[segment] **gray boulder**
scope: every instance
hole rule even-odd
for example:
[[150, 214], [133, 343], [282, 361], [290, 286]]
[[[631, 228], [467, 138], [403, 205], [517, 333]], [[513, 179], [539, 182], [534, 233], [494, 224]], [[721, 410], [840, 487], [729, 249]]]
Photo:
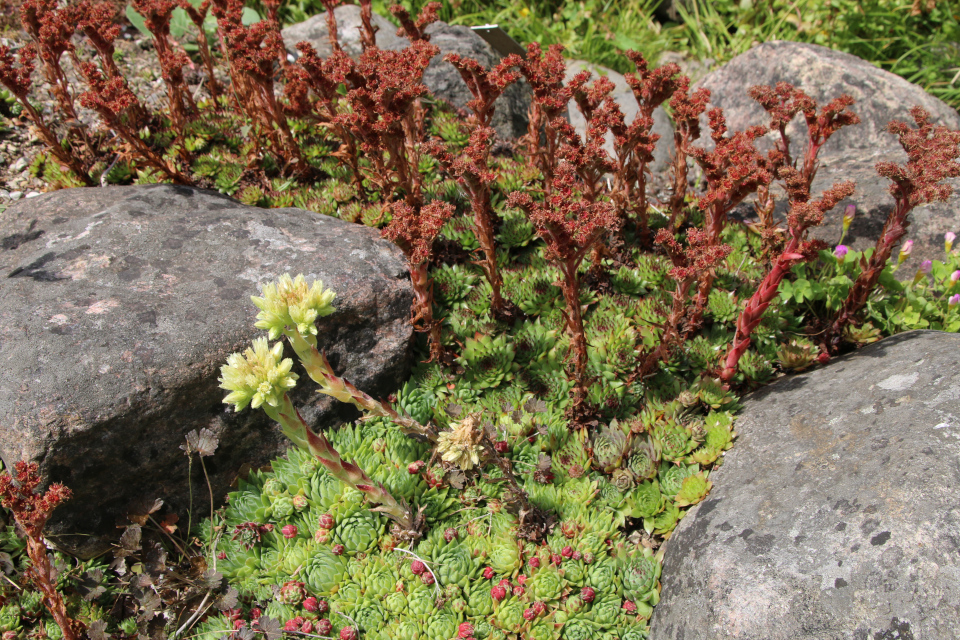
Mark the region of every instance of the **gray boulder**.
[[[320, 279], [337, 294], [336, 313], [320, 321], [319, 340], [337, 371], [376, 397], [393, 392], [409, 370], [411, 290], [402, 253], [374, 230], [300, 209], [256, 209], [213, 192], [173, 185], [62, 190], [17, 203], [4, 213], [5, 236], [0, 243], [0, 357], [7, 383], [0, 387], [0, 450], [7, 465], [19, 460], [38, 461], [45, 480], [65, 483], [75, 498], [57, 510], [49, 530], [63, 547], [85, 555], [116, 539], [115, 523], [136, 500], [162, 498], [172, 510], [184, 516], [187, 508], [187, 459], [179, 448], [189, 430], [209, 428], [220, 438], [219, 450], [206, 461], [218, 503], [242, 464], [261, 466], [286, 449], [288, 442], [261, 411], [230, 412], [222, 402], [224, 391], [218, 388], [219, 369], [229, 354], [246, 348], [261, 332], [252, 326], [257, 311], [250, 301], [262, 285], [287, 272]], [[311, 425], [326, 426], [356, 417], [353, 409], [314, 392], [315, 385], [303, 374], [294, 399]], [[205, 486], [199, 465], [194, 464], [194, 487]]]
[[[567, 64], [565, 81], [569, 82], [574, 76], [584, 70], [591, 71], [594, 80], [601, 76], [607, 77], [616, 86], [611, 95], [622, 111], [628, 124], [632, 123], [640, 109], [632, 90], [623, 75], [611, 69], [580, 60], [569, 60]], [[669, 117], [663, 107], [658, 107], [653, 114], [654, 121], [653, 132], [661, 136], [654, 151], [654, 161], [650, 167], [651, 172], [658, 173], [665, 171], [671, 166], [675, 148], [673, 136], [673, 127]], [[568, 119], [581, 136], [586, 136], [587, 121], [576, 105], [575, 101], [571, 100], [567, 107]], [[608, 131], [605, 148], [613, 157], [613, 135]]]
[[715, 485], [707, 500], [689, 512], [667, 543], [660, 600], [651, 622], [651, 640], [690, 639], [823, 640], [960, 639], [960, 503], [957, 498], [960, 469], [960, 374], [957, 364], [960, 335], [918, 330], [885, 339], [809, 373], [785, 378], [749, 396], [735, 427], [740, 436], [721, 468], [710, 476]]
[[[845, 92], [856, 100], [852, 109], [860, 116], [861, 124], [843, 128], [829, 140], [820, 153], [821, 166], [813, 185], [813, 194], [817, 195], [837, 181], [852, 179], [857, 180], [857, 189], [852, 198], [843, 202], [829, 214], [823, 226], [814, 230], [813, 236], [834, 244], [840, 236], [842, 214], [847, 204], [857, 204], [858, 215], [844, 243], [859, 251], [873, 246], [893, 205], [893, 199], [887, 190], [891, 182], [878, 176], [873, 167], [879, 159], [905, 163], [907, 158], [895, 137], [886, 131], [887, 123], [896, 118], [915, 126], [908, 109], [918, 104], [931, 113], [933, 121], [953, 129], [960, 129], [960, 115], [950, 106], [900, 77], [876, 67], [854, 56], [816, 45], [781, 41], [774, 41], [757, 46], [705, 76], [694, 87], [711, 89], [711, 105], [723, 108], [730, 131], [745, 130], [748, 126], [769, 124], [767, 113], [747, 93], [750, 87], [786, 81], [803, 90], [822, 106]], [[914, 210], [909, 236], [916, 241], [911, 261], [897, 273], [910, 279], [922, 259], [943, 259], [943, 233], [960, 230], [960, 219], [957, 214], [960, 196], [955, 195], [949, 201], [919, 207]], [[787, 128], [794, 158], [803, 152], [807, 133], [801, 114]], [[774, 189], [779, 198], [778, 214], [784, 217], [787, 209], [783, 190]], [[710, 145], [705, 115], [702, 119], [704, 134], [698, 144]], [[742, 216], [752, 216], [752, 205], [746, 204], [739, 209]], [[770, 149], [771, 136], [759, 146]], [[960, 187], [960, 180], [953, 180], [954, 187]]]
[[[328, 57], [334, 52], [329, 42], [329, 31], [327, 25], [327, 13], [323, 12], [297, 24], [282, 29], [281, 33], [288, 52], [295, 57], [299, 54], [294, 45], [302, 41], [310, 42], [322, 58]], [[361, 35], [362, 24], [359, 6], [351, 4], [338, 7], [333, 11], [337, 21], [337, 34], [340, 45], [351, 58], [358, 58], [362, 52]], [[397, 28], [386, 18], [374, 12], [372, 19], [374, 26], [378, 28], [375, 38], [378, 46], [384, 49], [402, 48], [409, 41], [396, 35]]]
[[[435, 22], [424, 30], [430, 37], [430, 42], [440, 48], [440, 53], [432, 59], [424, 74], [423, 81], [433, 95], [458, 109], [464, 108], [472, 95], [455, 67], [443, 61], [445, 55], [452, 53], [475, 59], [490, 70], [501, 58], [482, 38], [467, 27], [450, 25], [443, 22]], [[500, 138], [510, 140], [527, 133], [530, 89], [524, 80], [510, 86], [497, 101], [493, 126]], [[284, 29], [282, 34], [289, 52], [296, 56], [295, 43], [308, 40], [324, 58], [332, 53], [328, 40], [325, 11], [304, 22]], [[338, 35], [345, 50], [352, 57], [359, 57], [361, 50], [358, 29], [360, 25], [359, 6], [345, 5], [335, 9], [334, 14], [338, 21]], [[375, 14], [374, 23], [380, 28], [376, 35], [377, 45], [384, 50], [399, 50], [409, 45], [409, 39], [396, 35], [397, 28], [385, 18]]]

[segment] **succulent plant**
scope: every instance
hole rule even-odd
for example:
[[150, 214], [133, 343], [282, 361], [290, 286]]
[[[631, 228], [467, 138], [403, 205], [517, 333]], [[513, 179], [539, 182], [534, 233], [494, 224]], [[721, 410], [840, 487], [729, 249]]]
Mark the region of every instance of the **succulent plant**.
[[524, 247], [534, 240], [536, 236], [533, 226], [522, 212], [512, 209], [508, 209], [500, 214], [501, 224], [499, 231], [497, 235], [497, 239], [501, 246], [514, 249]]
[[787, 343], [780, 346], [776, 353], [779, 364], [785, 370], [798, 372], [810, 367], [817, 361], [818, 350], [814, 344], [809, 340], [805, 338], [793, 338]]
[[725, 291], [715, 288], [709, 293], [707, 309], [716, 322], [725, 323], [730, 323], [736, 320], [740, 312], [740, 306], [733, 291]]
[[503, 334], [496, 337], [478, 334], [467, 340], [462, 353], [458, 361], [466, 370], [465, 379], [473, 389], [485, 389], [499, 386], [502, 383], [512, 380], [518, 367], [514, 362], [514, 347]]
[[635, 553], [631, 556], [620, 558], [619, 565], [623, 586], [623, 598], [635, 603], [648, 602], [655, 605], [659, 600], [659, 580], [662, 569], [662, 551], [655, 555], [651, 549], [645, 547], [641, 552]]
[[599, 468], [608, 473], [619, 467], [627, 446], [627, 438], [620, 428], [606, 426], [594, 438], [592, 442], [594, 461]]
[[712, 482], [708, 481], [704, 472], [685, 477], [676, 496], [674, 502], [677, 507], [684, 507], [691, 506], [700, 502], [705, 498], [712, 486]]
[[773, 375], [773, 367], [769, 360], [764, 356], [758, 352], [750, 350], [744, 353], [738, 364], [740, 370], [747, 380], [761, 384], [768, 382]]
[[869, 344], [878, 341], [882, 336], [881, 332], [871, 322], [867, 322], [859, 326], [856, 326], [852, 324], [846, 325], [844, 329], [843, 336], [846, 341], [856, 344]]
[[687, 455], [699, 445], [703, 436], [693, 428], [691, 423], [686, 424], [678, 422], [676, 418], [662, 418], [653, 425], [651, 432], [651, 439], [660, 452], [663, 460], [674, 462], [680, 462], [686, 459]]
[[432, 271], [431, 276], [434, 282], [434, 294], [438, 303], [448, 308], [455, 309], [465, 308], [468, 295], [478, 280], [478, 276], [463, 265], [448, 265], [444, 264]]
[[627, 460], [626, 466], [634, 475], [637, 481], [649, 480], [656, 476], [661, 458], [661, 453], [656, 440], [648, 436], [635, 437], [630, 450], [630, 454]]

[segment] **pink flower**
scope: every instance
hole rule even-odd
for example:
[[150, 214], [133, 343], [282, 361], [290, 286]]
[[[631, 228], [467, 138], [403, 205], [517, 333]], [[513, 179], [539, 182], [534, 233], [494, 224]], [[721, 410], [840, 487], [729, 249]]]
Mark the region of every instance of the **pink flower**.
[[281, 530], [284, 538], [289, 539], [296, 537], [298, 532], [298, 528], [294, 525], [285, 525]]
[[847, 254], [849, 250], [847, 246], [840, 244], [835, 249], [834, 254], [837, 258], [842, 260]]
[[920, 271], [925, 274], [929, 274], [932, 269], [932, 260], [923, 260], [920, 266]]
[[842, 219], [843, 227], [843, 231], [846, 232], [849, 228], [855, 216], [856, 210], [856, 205], [852, 204], [846, 207], [845, 212]]
[[944, 237], [945, 241], [945, 252], [949, 253], [951, 251], [953, 243], [956, 238], [956, 234], [952, 232], [947, 232]]
[[960, 303], [960, 294], [953, 294], [948, 300], [948, 306], [953, 307]]
[[898, 263], [901, 263], [907, 259], [912, 252], [913, 244], [913, 240], [907, 240], [903, 245], [900, 250], [899, 254]]
[[950, 277], [951, 281], [955, 283], [956, 282], [960, 279], [960, 270], [957, 270], [952, 273]]

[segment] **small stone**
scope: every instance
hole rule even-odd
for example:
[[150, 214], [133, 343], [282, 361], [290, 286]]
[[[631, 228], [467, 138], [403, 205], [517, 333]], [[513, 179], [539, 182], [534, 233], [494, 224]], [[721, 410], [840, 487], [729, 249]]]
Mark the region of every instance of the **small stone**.
[[20, 172], [24, 170], [27, 166], [27, 161], [25, 157], [19, 157], [14, 163], [11, 167], [11, 172]]
[[10, 192], [8, 197], [12, 200], [20, 200], [23, 195], [22, 191], [17, 190], [17, 191]]

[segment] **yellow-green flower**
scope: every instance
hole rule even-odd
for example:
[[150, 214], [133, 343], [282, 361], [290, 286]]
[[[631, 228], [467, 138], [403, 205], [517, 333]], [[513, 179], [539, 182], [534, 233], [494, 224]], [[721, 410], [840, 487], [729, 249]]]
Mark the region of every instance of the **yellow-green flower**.
[[317, 318], [329, 315], [335, 311], [331, 303], [336, 295], [332, 290], [323, 290], [323, 283], [317, 279], [309, 287], [302, 273], [294, 278], [285, 273], [275, 284], [265, 284], [263, 288], [263, 297], [251, 297], [252, 302], [262, 311], [257, 315], [256, 327], [269, 331], [269, 339], [274, 340], [281, 336], [287, 327], [294, 327], [302, 335], [309, 338], [317, 334], [315, 323]]
[[266, 338], [258, 338], [253, 341], [253, 349], [248, 348], [243, 354], [237, 353], [231, 354], [228, 358], [227, 364], [221, 367], [220, 387], [231, 392], [223, 402], [234, 405], [237, 412], [249, 405], [256, 409], [265, 404], [271, 407], [278, 407], [286, 392], [295, 387], [298, 376], [291, 371], [294, 362], [290, 358], [282, 359], [283, 344], [278, 342], [271, 349]]

